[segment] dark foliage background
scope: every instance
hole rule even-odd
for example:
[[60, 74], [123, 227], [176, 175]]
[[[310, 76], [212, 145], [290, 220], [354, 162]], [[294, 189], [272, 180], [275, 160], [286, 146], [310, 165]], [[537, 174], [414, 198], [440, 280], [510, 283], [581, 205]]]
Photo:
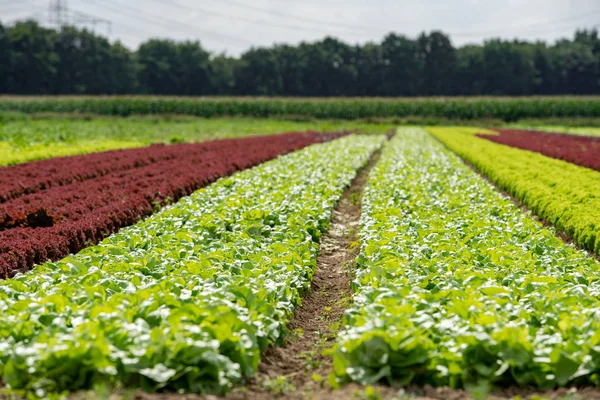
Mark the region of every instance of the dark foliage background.
[[34, 21], [23, 21], [10, 26], [0, 25], [0, 94], [115, 94], [212, 95], [321, 96], [399, 96], [600, 94], [600, 40], [597, 30], [578, 30], [572, 39], [563, 39], [551, 45], [541, 42], [510, 41], [491, 39], [481, 44], [454, 48], [448, 35], [438, 31], [423, 33], [415, 39], [393, 33], [388, 34], [381, 42], [362, 45], [351, 45], [330, 37], [318, 42], [250, 49], [237, 58], [207, 52], [198, 41], [177, 42], [159, 39], [148, 40], [135, 51], [131, 51], [118, 42], [112, 43], [104, 37], [71, 26], [56, 30], [43, 27]]

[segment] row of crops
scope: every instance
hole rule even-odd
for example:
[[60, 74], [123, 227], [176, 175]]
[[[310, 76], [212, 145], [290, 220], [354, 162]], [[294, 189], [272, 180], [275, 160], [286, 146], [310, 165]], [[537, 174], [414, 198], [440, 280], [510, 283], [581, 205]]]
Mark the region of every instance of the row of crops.
[[[485, 130], [469, 128], [430, 128], [429, 132], [453, 151], [470, 163], [502, 189], [518, 199], [536, 215], [570, 237], [581, 247], [600, 255], [600, 175], [597, 171], [579, 166], [562, 160], [545, 156], [539, 153], [496, 144], [491, 141], [472, 135]], [[600, 155], [597, 151], [592, 157], [597, 160]], [[580, 153], [587, 151], [580, 148]]]
[[334, 357], [336, 374], [346, 379], [370, 384], [384, 378], [399, 380], [403, 383], [446, 385], [460, 387], [486, 382], [495, 384], [549, 388], [570, 383], [598, 384], [600, 325], [598, 321], [600, 264], [585, 253], [565, 244], [549, 230], [541, 226], [469, 169], [459, 158], [422, 130], [408, 130], [397, 134], [371, 175], [363, 202], [361, 239], [362, 243], [354, 284], [356, 291], [354, 304], [347, 314], [346, 329], [340, 334]]
[[[360, 169], [381, 149], [381, 156], [369, 176], [363, 197], [359, 230], [360, 250], [353, 273], [353, 298], [331, 351], [334, 377], [340, 382], [448, 385], [457, 388], [481, 384], [546, 388], [569, 385], [600, 385], [600, 323], [597, 318], [600, 307], [600, 264], [590, 253], [600, 254], [600, 172], [575, 163], [593, 158], [595, 148], [557, 139], [565, 146], [536, 147], [541, 133], [487, 131], [481, 128], [401, 128], [389, 142], [383, 135], [292, 134], [232, 141], [150, 147], [4, 167], [0, 182], [0, 261], [13, 257], [10, 272], [39, 263], [33, 270], [0, 282], [0, 385], [37, 394], [85, 389], [101, 384], [167, 391], [225, 393], [256, 373], [266, 346], [283, 344], [287, 325], [312, 282], [322, 237], [328, 228], [333, 209]], [[26, 241], [24, 230], [45, 232], [81, 224], [81, 232], [71, 235], [83, 248], [93, 227], [88, 214], [116, 215], [100, 200], [126, 207], [129, 197], [166, 203], [167, 189], [187, 188], [182, 192], [169, 191], [178, 201], [138, 223], [132, 218], [101, 237], [130, 224], [97, 244], [54, 262], [24, 259], [44, 240]], [[565, 243], [469, 167], [465, 161], [588, 252]], [[132, 200], [129, 211], [139, 218], [153, 213]], [[83, 184], [100, 190], [98, 195], [74, 195]], [[3, 237], [21, 231], [24, 238], [8, 243]], [[518, 138], [511, 146], [497, 142], [503, 137]], [[202, 178], [197, 185], [180, 181], [195, 176]], [[65, 237], [57, 232], [51, 244]], [[16, 250], [22, 251], [22, 259], [15, 261]]]
[[452, 98], [360, 99], [246, 98], [179, 98], [157, 97], [118, 97], [0, 97], [0, 111], [16, 111], [28, 113], [89, 113], [125, 116], [136, 114], [182, 114], [206, 117], [231, 116], [246, 116], [265, 117], [294, 115], [321, 118], [351, 119], [377, 117], [404, 117], [409, 116], [438, 117], [457, 119], [495, 118], [512, 121], [524, 118], [561, 117], [600, 117], [600, 97], [570, 97], [498, 98]]
[[154, 390], [161, 388], [197, 392], [222, 392], [256, 370], [261, 351], [270, 343], [280, 341], [285, 323], [290, 319], [303, 291], [309, 286], [318, 250], [318, 239], [327, 227], [331, 211], [344, 189], [383, 141], [382, 136], [350, 137], [314, 146], [222, 180], [199, 191], [141, 223], [121, 231], [98, 245], [55, 263], [48, 263], [0, 284], [0, 309], [4, 310], [0, 324], [0, 375], [10, 388], [35, 390], [42, 393], [90, 387], [96, 382], [112, 382]]
[[263, 119], [242, 117], [201, 119], [194, 117], [157, 115], [133, 116], [126, 118], [120, 118], [109, 115], [91, 117], [84, 114], [75, 114], [33, 115], [12, 112], [4, 113], [0, 111], [0, 166], [12, 165], [55, 157], [70, 156], [119, 149], [143, 147], [153, 144], [167, 144], [219, 140], [278, 134], [282, 132], [303, 132], [307, 131], [324, 132], [360, 131], [371, 134], [384, 134], [396, 128], [393, 124], [379, 124], [342, 120], [303, 120]]
[[540, 153], [549, 157], [564, 160], [577, 165], [600, 171], [600, 137], [594, 136], [575, 136], [567, 134], [555, 133], [547, 133], [528, 130], [497, 129], [498, 134], [486, 134], [480, 133], [476, 136], [509, 146]]
[[150, 215], [163, 204], [175, 201], [220, 178], [253, 166], [275, 157], [319, 142], [331, 140], [345, 134], [326, 134], [305, 132], [279, 135], [168, 146], [152, 146], [148, 148], [107, 152], [68, 158], [58, 158], [4, 168], [0, 183], [0, 277], [12, 276], [48, 259], [56, 260], [96, 243], [117, 230]]

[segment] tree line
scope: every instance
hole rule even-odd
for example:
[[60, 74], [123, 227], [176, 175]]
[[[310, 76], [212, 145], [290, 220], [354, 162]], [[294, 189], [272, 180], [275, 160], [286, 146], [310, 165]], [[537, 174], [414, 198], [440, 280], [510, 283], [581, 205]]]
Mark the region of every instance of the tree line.
[[422, 33], [416, 39], [390, 32], [380, 43], [351, 45], [330, 36], [318, 42], [251, 48], [238, 58], [209, 52], [197, 41], [147, 40], [133, 52], [118, 42], [111, 43], [108, 39], [84, 29], [65, 27], [58, 30], [46, 28], [29, 19], [10, 26], [0, 25], [0, 93], [19, 94], [116, 94], [217, 95], [314, 96], [399, 96], [600, 94], [600, 38], [597, 30], [578, 30], [572, 39], [563, 39], [553, 43], [490, 39], [479, 45], [453, 46], [449, 36], [439, 31]]

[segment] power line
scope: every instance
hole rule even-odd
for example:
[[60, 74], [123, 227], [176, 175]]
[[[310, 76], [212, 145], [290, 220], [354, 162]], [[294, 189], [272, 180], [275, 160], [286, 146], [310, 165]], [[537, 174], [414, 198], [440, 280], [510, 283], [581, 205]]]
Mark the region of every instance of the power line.
[[321, 28], [324, 25], [335, 28], [338, 27], [345, 30], [350, 30], [355, 33], [357, 29], [370, 32], [371, 33], [375, 30], [379, 30], [381, 27], [365, 26], [335, 22], [337, 23], [333, 24], [329, 21], [326, 21], [289, 14], [274, 10], [269, 10], [249, 4], [240, 3], [233, 0], [220, 0], [220, 2], [229, 4], [234, 6], [267, 14], [271, 16], [275, 16], [307, 23], [319, 25]]
[[[150, 37], [156, 34], [154, 33], [156, 32], [152, 32], [139, 27], [135, 24], [126, 23], [122, 23], [117, 25], [120, 31], [121, 30], [130, 31], [132, 30], [141, 33]], [[122, 15], [118, 15], [117, 18], [124, 16]]]
[[[174, 6], [184, 10], [200, 12], [220, 18], [224, 18], [233, 22], [244, 22], [264, 26], [268, 26], [306, 32], [307, 27], [287, 23], [283, 24], [262, 19], [254, 19], [241, 16], [234, 16], [227, 14], [220, 13], [216, 11], [200, 7], [196, 5], [192, 6], [184, 5], [175, 1], [166, 2], [163, 0], [153, 0], [170, 6]], [[266, 10], [262, 8], [251, 5], [242, 4], [233, 0], [220, 0], [226, 3], [236, 5], [243, 8], [270, 13], [274, 15], [279, 15], [286, 18], [292, 18], [297, 20], [308, 21], [321, 24], [321, 21], [300, 17], [278, 12]], [[479, 32], [474, 31], [466, 32], [451, 33], [452, 36], [461, 37], [478, 37], [487, 35], [491, 36], [504, 33], [505, 29], [500, 30]], [[534, 27], [547, 24], [554, 24], [559, 23], [563, 24], [569, 21], [583, 18], [591, 16], [589, 10], [587, 13], [556, 21], [542, 22], [523, 26], [526, 27]], [[370, 38], [376, 34], [373, 32], [367, 36]], [[321, 25], [318, 30], [326, 32]], [[356, 36], [357, 34], [356, 28], [352, 33]]]
[[32, 9], [38, 9], [40, 8], [32, 7], [32, 5], [26, 5], [26, 7], [11, 8], [4, 10], [3, 11], [3, 17], [2, 15], [3, 20], [10, 20], [15, 18], [15, 15], [20, 15], [24, 13], [30, 14], [32, 11]]
[[4, 3], [0, 3], [1, 6], [3, 7], [2, 10], [4, 12], [13, 8], [30, 7], [38, 2], [40, 0], [25, 0], [25, 1], [17, 3], [13, 2], [15, 1]]
[[[0, 1], [0, 5], [6, 5], [4, 4], [11, 5], [16, 5], [14, 0], [7, 0], [3, 1]], [[17, 4], [27, 3], [31, 3], [33, 1], [31, 0], [22, 0], [22, 2]]]
[[[267, 26], [289, 30], [293, 30], [297, 31], [306, 32], [308, 29], [317, 30], [324, 33], [329, 33], [328, 29], [323, 29], [322, 25], [316, 28], [312, 27], [302, 26], [294, 24], [273, 22], [269, 20], [248, 18], [243, 16], [234, 16], [203, 8], [196, 5], [192, 7], [178, 3], [173, 1], [168, 3], [169, 6], [174, 6], [191, 11], [200, 12], [220, 18], [226, 19], [233, 22], [242, 22], [262, 26], [262, 27]], [[164, 4], [163, 0], [152, 0], [157, 1]], [[358, 33], [355, 29], [352, 33], [355, 35]], [[366, 36], [371, 37], [373, 33], [371, 33]]]
[[[225, 45], [240, 48], [254, 45], [249, 41], [220, 32], [203, 29], [194, 24], [190, 24], [177, 19], [169, 18], [149, 12], [138, 7], [132, 6], [118, 0], [81, 0], [112, 11], [116, 17], [128, 16], [136, 20], [144, 20], [156, 26], [164, 27], [173, 31], [195, 36], [199, 34], [217, 41]], [[228, 14], [197, 6], [188, 6], [175, 1], [153, 0], [169, 6], [196, 12], [225, 19], [233, 23], [242, 22], [263, 26], [281, 28], [305, 32], [309, 29], [318, 30], [295, 24], [280, 23], [269, 20], [248, 18], [248, 17]], [[110, 36], [110, 21], [95, 17], [81, 11], [71, 9], [67, 7], [67, 0], [50, 0], [52, 12], [48, 16], [49, 22], [59, 26], [65, 25], [70, 22], [80, 24], [90, 24], [94, 26], [99, 23], [107, 23]], [[299, 21], [303, 24], [317, 24], [324, 25], [338, 29], [345, 29], [354, 25], [337, 23], [333, 25], [325, 23], [316, 19], [299, 16], [242, 3], [237, 0], [221, 0], [221, 2], [237, 7], [287, 19]], [[540, 33], [557, 31], [555, 29], [535, 29], [544, 25], [562, 25], [598, 14], [600, 9], [596, 9], [587, 12], [556, 20], [523, 25], [509, 28], [514, 30], [519, 29], [523, 32]], [[507, 28], [501, 30], [489, 31], [475, 31], [448, 33], [454, 37], [473, 37], [492, 36], [497, 34], [506, 35]], [[123, 24], [124, 27], [152, 36], [152, 32], [138, 28], [137, 24]], [[0, 5], [5, 4], [14, 5], [14, 0], [0, 0]], [[34, 4], [37, 0], [23, 0], [18, 5], [25, 3]], [[378, 35], [374, 32], [368, 38]], [[361, 29], [371, 29], [364, 25]], [[356, 29], [352, 34], [357, 35]]]
[[[169, 29], [178, 31], [181, 33], [197, 35], [199, 33], [211, 38], [225, 45], [231, 45], [231, 41], [239, 43], [234, 47], [246, 46], [250, 46], [253, 44], [245, 40], [221, 33], [201, 29], [194, 25], [190, 25], [180, 21], [154, 15], [138, 8], [122, 4], [115, 4], [109, 3], [105, 0], [102, 0], [102, 7], [110, 9], [115, 13], [128, 15], [133, 18], [138, 19], [142, 19], [156, 25], [160, 25]], [[96, 0], [82, 0], [86, 2], [98, 4]], [[186, 31], [181, 29], [186, 28], [190, 30]]]
[[[562, 25], [566, 23], [590, 17], [600, 13], [600, 9], [595, 9], [589, 11], [584, 14], [579, 14], [567, 18], [563, 18], [551, 21], [539, 22], [531, 24], [523, 24], [519, 26], [507, 27], [512, 30], [524, 28], [534, 28], [539, 26], [548, 25], [554, 25], [558, 24]], [[498, 34], [500, 32], [505, 32], [506, 28], [502, 30], [486, 31], [479, 31], [463, 32], [451, 33], [452, 36], [460, 37], [479, 36], [490, 36]], [[546, 33], [550, 30], [545, 30]], [[550, 32], [554, 32], [551, 29]]]
[[31, 20], [29, 19], [37, 20], [46, 12], [46, 8], [44, 7], [45, 8], [40, 8], [35, 11], [31, 13], [32, 9], [28, 10], [26, 14], [19, 15], [6, 20], [6, 23], [9, 24], [15, 23], [24, 20]]
[[[122, 23], [117, 25], [120, 29], [118, 30], [124, 30], [125, 32], [130, 31], [132, 30], [143, 34], [148, 36], [152, 36], [154, 33], [139, 27], [137, 25], [133, 24], [126, 23]], [[75, 12], [79, 12], [80, 11], [74, 10]], [[120, 16], [116, 16], [117, 18]]]
[[[134, 17], [140, 14], [145, 15], [147, 21], [150, 17], [151, 22], [161, 24], [172, 30], [174, 25], [180, 32], [189, 34], [189, 32], [193, 32], [193, 36], [199, 33], [207, 37], [210, 37], [224, 44], [230, 45], [229, 41], [233, 41], [242, 46], [250, 46], [253, 44], [246, 40], [226, 34], [200, 28], [196, 25], [189, 24], [181, 21], [155, 15], [144, 10], [141, 10], [135, 7], [127, 6], [122, 4], [118, 4], [119, 9], [128, 9], [135, 14], [128, 14]], [[187, 32], [181, 30], [181, 27], [188, 29]], [[108, 0], [101, 0], [105, 3]], [[166, 21], [167, 25], [164, 24]]]
[[[68, 25], [91, 25], [94, 31], [97, 24], [102, 24], [106, 26], [108, 35], [111, 33], [111, 21], [101, 18], [96, 17], [87, 13], [79, 11], [74, 11], [69, 8], [66, 0], [50, 0], [48, 8], [44, 10], [40, 9], [32, 13], [31, 7], [27, 12], [28, 16], [20, 14], [17, 16], [9, 19], [8, 22], [12, 23], [22, 19], [35, 19], [41, 22], [45, 22], [49, 25], [58, 29]], [[38, 0], [20, 0], [24, 2], [18, 5], [28, 4], [34, 5]], [[6, 4], [6, 1], [0, 3], [1, 4]]]
[[14, 1], [0, 2], [0, 6], [2, 6], [2, 11], [4, 18], [10, 20], [15, 18], [9, 16], [12, 14], [19, 13], [25, 10], [27, 13], [31, 13], [32, 7], [39, 6], [38, 2], [39, 0], [24, 0], [21, 2], [16, 3]]

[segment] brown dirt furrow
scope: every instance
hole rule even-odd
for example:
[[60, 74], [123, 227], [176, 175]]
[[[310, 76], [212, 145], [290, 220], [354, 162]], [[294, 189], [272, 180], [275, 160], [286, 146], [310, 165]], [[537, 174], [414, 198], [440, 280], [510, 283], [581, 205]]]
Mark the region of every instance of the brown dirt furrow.
[[361, 170], [351, 185], [345, 192], [333, 212], [330, 228], [321, 241], [321, 250], [317, 260], [316, 271], [309, 291], [304, 295], [302, 304], [296, 311], [294, 318], [288, 325], [289, 334], [286, 343], [282, 346], [270, 346], [263, 355], [257, 375], [248, 386], [230, 394], [227, 399], [269, 399], [273, 398], [298, 399], [313, 397], [325, 386], [331, 367], [331, 358], [322, 352], [333, 345], [344, 313], [352, 298], [351, 286], [352, 268], [360, 248], [357, 237], [361, 207], [361, 196], [370, 170], [379, 158], [379, 153], [376, 153], [365, 168]]

